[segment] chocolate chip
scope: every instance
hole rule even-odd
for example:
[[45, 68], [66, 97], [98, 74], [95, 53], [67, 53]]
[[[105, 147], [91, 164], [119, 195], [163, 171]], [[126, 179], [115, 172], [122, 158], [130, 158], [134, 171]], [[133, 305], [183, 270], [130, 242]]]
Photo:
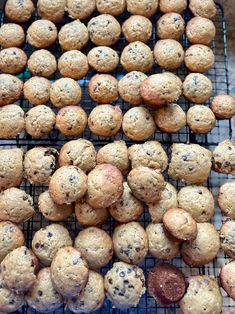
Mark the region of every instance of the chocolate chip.
[[47, 236], [50, 237], [52, 237], [54, 235], [50, 232], [48, 232]]
[[40, 290], [37, 291], [39, 292], [37, 292], [39, 296], [42, 296], [43, 294], [44, 293]]
[[125, 277], [125, 272], [121, 271], [123, 272], [120, 272], [119, 276], [121, 277]]
[[113, 284], [113, 281], [110, 277], [108, 280], [109, 284]]

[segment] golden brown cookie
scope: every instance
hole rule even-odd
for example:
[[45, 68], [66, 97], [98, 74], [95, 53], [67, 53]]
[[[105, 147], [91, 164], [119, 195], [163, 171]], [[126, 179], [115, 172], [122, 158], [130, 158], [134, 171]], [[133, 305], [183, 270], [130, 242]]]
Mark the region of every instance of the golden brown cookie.
[[96, 2], [96, 6], [99, 13], [102, 14], [109, 14], [114, 16], [118, 16], [123, 13], [126, 8], [126, 0], [97, 0]]
[[156, 13], [158, 6], [158, 0], [127, 0], [127, 11], [131, 13], [131, 14], [135, 14], [142, 15], [146, 17], [150, 17], [154, 15]]
[[216, 15], [217, 11], [216, 6], [214, 2], [214, 0], [190, 0], [189, 3], [189, 7], [192, 12], [195, 16], [200, 16], [206, 18], [211, 19]]
[[117, 67], [119, 63], [119, 57], [116, 51], [109, 47], [103, 46], [97, 46], [99, 47], [95, 47], [90, 50], [87, 56], [88, 62], [91, 68], [92, 68], [96, 71], [102, 73], [108, 73], [114, 71]]
[[66, 10], [68, 13], [68, 14], [72, 19], [79, 20], [87, 19], [94, 11], [96, 7], [96, 1], [94, 0], [67, 0], [66, 9]]
[[187, 7], [187, 0], [159, 0], [159, 7], [161, 11], [161, 12], [165, 13], [169, 13], [173, 12], [181, 14]]
[[183, 18], [180, 14], [171, 12], [165, 14], [161, 16], [157, 22], [157, 34], [160, 39], [172, 39], [179, 40], [182, 36], [185, 30], [185, 22]]
[[29, 21], [33, 14], [35, 9], [34, 6], [33, 2], [30, 0], [20, 0], [22, 1], [16, 0], [7, 0], [5, 6], [5, 12], [8, 19], [17, 23], [24, 23], [28, 21]]
[[154, 48], [154, 56], [157, 63], [160, 67], [167, 69], [176, 69], [180, 67], [184, 60], [184, 50], [181, 44], [175, 40], [173, 39], [161, 39], [163, 40], [158, 40]]
[[227, 220], [222, 226], [220, 230], [220, 235], [219, 233], [220, 239], [221, 247], [225, 254], [229, 256], [230, 258], [235, 259], [235, 251], [234, 247], [235, 241], [234, 233], [235, 227], [235, 221], [231, 220], [232, 221]]
[[211, 103], [211, 108], [217, 119], [228, 119], [232, 118], [235, 114], [235, 98], [229, 95], [216, 95], [218, 96], [214, 97]]
[[23, 44], [25, 40], [25, 34], [23, 29], [20, 25], [13, 23], [5, 23], [7, 24], [3, 24], [0, 29], [0, 45], [2, 48], [17, 47], [21, 47]]
[[122, 31], [126, 40], [130, 43], [132, 42], [139, 41], [144, 43], [148, 42], [152, 34], [152, 25], [151, 21], [147, 18], [141, 15], [131, 15], [122, 25]]
[[51, 83], [46, 78], [42, 77], [34, 76], [36, 77], [32, 77], [24, 83], [23, 94], [24, 92], [24, 98], [27, 99], [30, 104], [34, 106], [47, 104], [46, 103], [49, 101], [50, 97], [50, 91]]
[[187, 124], [191, 130], [193, 132], [197, 134], [206, 134], [213, 130], [216, 125], [216, 120], [215, 116], [213, 112], [210, 108], [207, 107], [202, 105], [195, 105], [188, 110], [187, 115]]
[[26, 38], [28, 43], [35, 48], [40, 49], [46, 48], [51, 46], [56, 42], [57, 38], [57, 29], [54, 23], [50, 21], [45, 19], [40, 19], [42, 20], [37, 20], [32, 23], [29, 27], [27, 31], [27, 36]]
[[118, 97], [118, 82], [116, 78], [115, 77], [108, 74], [97, 74], [90, 79], [88, 88], [89, 94], [92, 99], [98, 103], [105, 104], [113, 103]]
[[190, 72], [193, 72], [202, 73], [206, 72], [213, 67], [215, 61], [215, 57], [213, 52], [212, 49], [207, 46], [199, 44], [195, 44], [188, 48], [185, 52], [185, 56], [184, 61], [186, 66]]
[[212, 90], [213, 88], [211, 80], [204, 75], [199, 73], [192, 73], [187, 76], [186, 77], [183, 83], [183, 94], [185, 98], [191, 102], [199, 104], [201, 104], [205, 102], [209, 99], [212, 94]]
[[7, 48], [0, 51], [0, 70], [2, 73], [13, 74], [17, 74], [21, 73], [24, 69], [27, 63], [27, 56], [24, 51], [19, 48], [13, 47], [9, 48]]
[[188, 23], [187, 24], [186, 31], [186, 35], [189, 41], [193, 44], [201, 44], [208, 45], [214, 40], [216, 33], [216, 29], [214, 23], [210, 20], [206, 18], [200, 17], [193, 17], [195, 18], [190, 19]]
[[66, 0], [38, 0], [37, 3], [37, 10], [38, 14], [42, 19], [46, 19], [51, 21], [55, 23], [59, 23], [62, 19], [64, 15], [66, 3]]
[[234, 291], [235, 287], [234, 277], [235, 273], [235, 261], [233, 261], [225, 265], [221, 268], [220, 275], [220, 281], [223, 288], [227, 293], [234, 301], [235, 297]]
[[0, 107], [5, 105], [14, 103], [15, 101], [19, 100], [23, 93], [23, 82], [15, 76], [14, 76], [10, 74], [0, 74]]
[[3, 139], [14, 139], [25, 130], [25, 114], [22, 108], [18, 105], [14, 104], [9, 104], [11, 105], [6, 105], [2, 107], [0, 107], [0, 126], [1, 124], [0, 133], [0, 138]]
[[227, 139], [220, 143], [218, 145], [214, 150], [213, 155], [213, 168], [216, 172], [228, 174], [235, 175], [235, 145], [232, 141]]
[[43, 49], [39, 49], [41, 50], [37, 50], [32, 53], [28, 60], [28, 68], [31, 73], [36, 76], [40, 76], [47, 77], [51, 76], [56, 71], [57, 67], [57, 62], [55, 56], [47, 50]]
[[235, 219], [235, 203], [234, 198], [235, 186], [235, 182], [231, 181], [229, 182], [227, 182], [222, 185], [219, 190], [218, 200], [218, 204], [221, 210], [222, 214], [231, 218], [231, 219]]

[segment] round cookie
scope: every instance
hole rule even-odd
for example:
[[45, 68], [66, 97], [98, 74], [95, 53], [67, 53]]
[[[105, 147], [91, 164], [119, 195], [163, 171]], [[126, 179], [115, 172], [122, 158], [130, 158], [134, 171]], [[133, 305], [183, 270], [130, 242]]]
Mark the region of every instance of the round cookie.
[[51, 197], [55, 203], [60, 205], [65, 204], [70, 204], [76, 201], [85, 195], [87, 188], [87, 178], [84, 172], [79, 168], [75, 166], [63, 166], [56, 170], [51, 179], [49, 185], [49, 192]]
[[122, 34], [123, 32], [125, 38], [129, 43], [133, 42], [138, 41], [145, 43], [147, 43], [151, 37], [152, 33], [152, 25], [151, 21], [147, 18], [143, 16], [139, 15], [131, 15], [122, 25]]
[[51, 76], [55, 72], [57, 68], [57, 64], [55, 56], [50, 52], [48, 50], [42, 49], [41, 50], [37, 50], [32, 53], [28, 60], [28, 68], [31, 73], [35, 76], [40, 76], [47, 77]]
[[50, 97], [50, 91], [51, 83], [46, 78], [42, 77], [34, 76], [36, 77], [32, 77], [24, 83], [23, 94], [24, 92], [24, 98], [27, 99], [30, 104], [34, 106], [47, 104], [46, 103], [49, 101]]
[[235, 175], [235, 144], [230, 140], [224, 140], [224, 141], [218, 144], [213, 153], [213, 167], [214, 171], [221, 173]]
[[51, 46], [56, 42], [57, 36], [57, 29], [54, 23], [48, 20], [42, 19], [41, 20], [37, 20], [32, 23], [29, 27], [27, 31], [27, 42], [32, 46], [35, 48], [40, 49], [46, 48]]
[[99, 46], [93, 48], [89, 51], [87, 56], [88, 62], [91, 68], [92, 68], [96, 71], [102, 73], [108, 73], [114, 71], [117, 67], [119, 63], [119, 57], [116, 51], [109, 47], [103, 46]]
[[35, 148], [28, 150], [25, 155], [24, 162], [24, 173], [25, 177], [30, 183], [31, 184], [48, 184], [50, 180], [52, 175], [56, 168], [56, 164], [58, 153], [56, 149], [48, 147], [35, 147]]
[[214, 40], [216, 33], [216, 29], [214, 23], [210, 20], [206, 18], [200, 17], [194, 17], [188, 21], [186, 28], [186, 34], [187, 38], [191, 44], [199, 44], [210, 45], [210, 43]]
[[217, 119], [228, 119], [232, 118], [235, 114], [235, 98], [231, 97], [233, 96], [225, 95], [219, 95], [215, 97], [214, 97], [211, 104], [211, 108]]
[[51, 278], [50, 269], [51, 268], [47, 267], [40, 270], [37, 275], [36, 281], [29, 291], [27, 293], [25, 297], [27, 302], [28, 306], [35, 310], [39, 312], [43, 312], [43, 313], [55, 311], [63, 305], [63, 301], [62, 297], [55, 289], [52, 283]]
[[120, 36], [121, 32], [121, 27], [119, 23], [112, 15], [106, 14], [102, 14], [92, 18], [88, 23], [88, 30], [90, 38], [90, 39], [95, 45], [106, 46], [110, 46], [116, 43], [118, 40]]
[[73, 247], [69, 246], [69, 247], [60, 248], [55, 255], [52, 262], [51, 267], [51, 278], [53, 285], [57, 291], [65, 297], [74, 297], [78, 295], [85, 287], [87, 283], [89, 270], [86, 262], [79, 251]]
[[234, 245], [235, 241], [234, 238], [235, 222], [231, 220], [232, 221], [226, 221], [222, 226], [220, 230], [220, 237], [221, 247], [225, 254], [229, 256], [230, 258], [235, 259], [235, 252]]
[[35, 213], [33, 206], [33, 200], [31, 196], [25, 193], [27, 192], [24, 191], [14, 187], [11, 187], [0, 193], [0, 220], [3, 221], [10, 221], [16, 224], [20, 224], [30, 219]]
[[138, 167], [131, 170], [127, 178], [127, 181], [130, 188], [135, 197], [142, 201], [143, 201], [148, 204], [157, 202], [160, 199], [162, 191], [164, 190], [165, 184], [164, 178], [160, 172], [159, 170], [155, 170], [147, 167], [139, 166]]
[[209, 108], [205, 106], [201, 105], [195, 105], [188, 110], [187, 115], [187, 124], [191, 130], [193, 132], [197, 134], [206, 134], [213, 130], [213, 129], [216, 125], [216, 119], [214, 114], [212, 110]]
[[217, 255], [219, 251], [220, 247], [220, 242], [219, 235], [215, 228], [213, 224], [207, 223], [197, 223], [198, 234], [195, 240], [183, 242], [181, 249], [181, 254], [183, 259], [186, 264], [190, 266], [197, 267], [202, 266], [211, 262], [212, 262]]
[[119, 201], [123, 193], [123, 177], [120, 171], [115, 166], [108, 164], [102, 164], [97, 166], [88, 174], [87, 189], [87, 203], [94, 208], [106, 208], [110, 206]]
[[216, 15], [217, 11], [216, 6], [213, 0], [190, 0], [189, 3], [189, 7], [192, 12], [195, 16], [200, 16], [206, 18], [211, 19]]
[[69, 78], [61, 78], [52, 83], [50, 91], [50, 99], [53, 105], [58, 108], [61, 108], [65, 106], [71, 106], [79, 104], [81, 100], [82, 96], [82, 92], [81, 88], [77, 82], [73, 79]]
[[184, 60], [184, 50], [181, 44], [177, 41], [173, 39], [161, 39], [163, 40], [158, 40], [154, 48], [154, 56], [157, 63], [160, 67], [167, 69], [176, 69], [180, 67]]
[[61, 225], [57, 224], [52, 224], [38, 230], [34, 235], [32, 241], [32, 249], [34, 253], [42, 264], [46, 266], [50, 265], [56, 253], [60, 248], [68, 246], [72, 246], [72, 240], [67, 229]]
[[67, 106], [60, 109], [56, 116], [56, 126], [63, 135], [68, 136], [77, 136], [81, 135], [84, 131], [87, 125], [87, 115], [85, 111], [79, 106]]
[[25, 128], [25, 114], [22, 108], [19, 106], [15, 104], [9, 104], [11, 105], [6, 105], [2, 107], [0, 107], [0, 126], [1, 124], [0, 133], [0, 138], [5, 139], [15, 139]]
[[204, 75], [199, 73], [190, 73], [192, 74], [187, 75], [183, 83], [183, 94], [185, 98], [191, 102], [199, 104], [201, 104], [205, 102], [209, 99], [212, 94], [212, 84], [211, 80]]
[[15, 76], [14, 76], [10, 74], [0, 74], [0, 107], [9, 104], [11, 104], [20, 99], [23, 93], [23, 82]]
[[21, 73], [24, 69], [27, 63], [27, 56], [24, 51], [19, 48], [13, 47], [9, 48], [7, 48], [0, 51], [0, 70], [2, 73], [13, 74], [17, 74]]
[[[106, 273], [104, 283], [107, 298], [112, 302], [113, 306], [119, 309], [125, 309], [137, 306], [139, 302], [141, 297], [145, 292], [145, 278], [142, 269], [135, 265], [131, 265], [127, 263], [123, 262], [116, 262], [110, 270]], [[117, 291], [122, 291], [118, 293]]]
[[162, 132], [169, 133], [176, 133], [186, 126], [186, 115], [184, 111], [180, 105], [172, 103], [165, 106], [156, 110], [155, 113], [154, 117], [157, 128], [159, 128]]
[[53, 129], [53, 127], [55, 123], [56, 118], [55, 114], [50, 107], [43, 105], [39, 105], [35, 107], [30, 109], [26, 114], [25, 123], [26, 121], [26, 132], [32, 136], [34, 138], [40, 138], [44, 136], [49, 134]]
[[132, 14], [142, 15], [146, 17], [150, 17], [154, 15], [156, 13], [158, 6], [158, 0], [127, 0], [127, 11], [131, 13]]
[[233, 261], [225, 265], [221, 268], [220, 275], [220, 281], [223, 288], [229, 296], [230, 297], [234, 300], [235, 300], [235, 296], [234, 292], [235, 286], [234, 278], [235, 272], [235, 261]]
[[74, 246], [80, 251], [83, 257], [87, 261], [89, 268], [94, 269], [101, 268], [108, 264], [111, 259], [113, 255], [113, 243], [111, 238], [108, 233], [101, 229], [96, 227], [89, 227], [79, 232], [79, 233], [75, 240]]
[[215, 211], [215, 204], [214, 199], [212, 194], [206, 187], [193, 185], [194, 186], [188, 186], [182, 187], [180, 191], [178, 193], [178, 206], [186, 211], [191, 214], [191, 216], [197, 221], [195, 222], [201, 223], [209, 221], [214, 215]]
[[109, 14], [114, 16], [118, 16], [122, 14], [124, 11], [126, 7], [126, 0], [97, 0], [96, 2], [96, 6], [99, 13], [102, 14]]
[[152, 116], [150, 112], [146, 108], [142, 107], [135, 107], [130, 109], [125, 113], [123, 117], [122, 128], [125, 135], [125, 136], [134, 141], [143, 141], [148, 139], [154, 134], [155, 130], [155, 124]]
[[30, 20], [35, 10], [33, 2], [30, 0], [20, 0], [22, 1], [16, 0], [7, 0], [5, 4], [5, 13], [8, 19], [17, 23], [24, 23]]
[[201, 146], [197, 144], [173, 144], [171, 149], [172, 153], [171, 161], [169, 165], [168, 174], [172, 179], [193, 184], [198, 184], [203, 183], [207, 180], [211, 170], [211, 165], [212, 153], [208, 150]]
[[114, 106], [107, 104], [102, 104], [104, 105], [99, 105], [93, 108], [93, 109], [90, 113], [88, 120], [88, 125], [92, 133], [93, 133], [98, 136], [108, 137], [116, 135], [119, 131], [121, 127], [122, 123], [123, 115], [122, 117], [122, 112], [119, 106]]
[[23, 29], [20, 25], [13, 23], [5, 23], [7, 24], [3, 24], [0, 29], [0, 46], [3, 48], [17, 47], [21, 47], [23, 44], [25, 40], [25, 34]]
[[118, 97], [118, 82], [116, 78], [115, 77], [108, 74], [97, 74], [90, 79], [88, 88], [89, 94], [92, 99], [98, 103], [105, 104], [113, 103]]
[[186, 66], [190, 72], [195, 72], [202, 73], [206, 72], [213, 67], [215, 61], [215, 57], [213, 52], [212, 49], [207, 46], [199, 44], [195, 44], [188, 48], [185, 52], [185, 56], [184, 61]]
[[37, 10], [38, 14], [42, 19], [46, 19], [51, 21], [55, 23], [59, 23], [62, 19], [64, 15], [66, 3], [66, 0], [38, 0], [37, 3]]
[[122, 65], [126, 72], [137, 71], [139, 71], [145, 73], [150, 71], [153, 65], [154, 60], [153, 59], [153, 55], [151, 50], [145, 43], [138, 41], [134, 41], [127, 45], [123, 50], [121, 54], [120, 61], [121, 65]]
[[183, 18], [180, 14], [170, 12], [172, 13], [167, 13], [161, 16], [157, 22], [157, 34], [160, 39], [169, 39], [180, 40], [180, 39], [184, 33], [185, 29], [185, 22]]
[[165, 13], [169, 13], [173, 12], [181, 14], [187, 7], [187, 0], [159, 0], [159, 7], [161, 11], [161, 12]]
[[235, 182], [231, 181], [229, 182], [227, 182], [222, 185], [219, 190], [218, 200], [218, 204], [221, 210], [222, 214], [232, 219], [235, 219], [235, 203], [234, 198], [235, 186]]
[[95, 11], [96, 7], [96, 1], [94, 0], [67, 0], [67, 4], [66, 10], [68, 13], [69, 17], [73, 18], [71, 19], [80, 20], [87, 19]]
[[129, 104], [134, 106], [141, 105], [142, 103], [142, 98], [140, 94], [140, 86], [143, 81], [147, 78], [147, 75], [141, 72], [137, 71], [132, 71], [128, 73], [119, 81], [118, 86], [118, 88], [119, 94], [123, 101], [127, 102]]
[[61, 75], [65, 77], [69, 77], [73, 79], [78, 80], [82, 79], [83, 77], [87, 75], [89, 68], [87, 58], [84, 54], [79, 51], [75, 50], [65, 52], [59, 59], [58, 62], [58, 69]]

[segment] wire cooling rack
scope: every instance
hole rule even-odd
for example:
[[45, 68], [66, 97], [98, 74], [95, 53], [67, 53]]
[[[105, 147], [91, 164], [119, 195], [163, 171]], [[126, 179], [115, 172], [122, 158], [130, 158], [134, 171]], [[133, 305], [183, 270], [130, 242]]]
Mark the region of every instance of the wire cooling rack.
[[[216, 59], [214, 67], [207, 74], [213, 84], [213, 95], [229, 92], [228, 79], [226, 32], [226, 27], [223, 10], [221, 6], [217, 4], [218, 11], [215, 21], [217, 32], [216, 38], [212, 45]], [[170, 154], [170, 145], [173, 143], [198, 143], [212, 151], [218, 143], [232, 135], [231, 122], [227, 120], [223, 121], [218, 121], [215, 129], [209, 135], [195, 135], [186, 127], [176, 134], [166, 134], [156, 131], [153, 138], [161, 142], [166, 151]], [[37, 140], [32, 139], [28, 134], [24, 133], [15, 140], [0, 140], [0, 149], [18, 147], [28, 150], [36, 146], [53, 146], [59, 150], [64, 143], [72, 139], [63, 137], [57, 130], [53, 130], [47, 137]], [[122, 311], [112, 308], [112, 304], [106, 300], [102, 309], [96, 312], [100, 314], [119, 314], [123, 313], [134, 314], [171, 314], [180, 313], [178, 306], [164, 307], [158, 306], [152, 298], [146, 293], [141, 299], [138, 307]], [[22, 226], [24, 231], [28, 247], [31, 247], [31, 241], [34, 234], [38, 229], [49, 224], [39, 213], [37, 204], [38, 196], [48, 187], [31, 185], [23, 181], [22, 188], [33, 197], [35, 207], [37, 214]], [[170, 262], [180, 268], [186, 276], [200, 274], [206, 274], [218, 277], [221, 266], [230, 261], [221, 250], [216, 259], [211, 263], [199, 268], [187, 267], [179, 256]], [[102, 146], [117, 139], [121, 139], [125, 140], [128, 146], [134, 144], [122, 132], [111, 138], [105, 138], [94, 136], [87, 128], [83, 135], [84, 138], [92, 141], [97, 150]], [[218, 193], [218, 189], [225, 181], [233, 179], [232, 177], [212, 172], [206, 186], [212, 191], [216, 200]], [[81, 102], [82, 107], [89, 113], [96, 104], [90, 99], [87, 91], [89, 79], [95, 72], [89, 71], [88, 76], [79, 82], [83, 92], [83, 98]], [[73, 239], [81, 228], [73, 215], [68, 220], [63, 222], [70, 232]], [[235, 313], [235, 303], [222, 291], [224, 297], [223, 314]], [[161, 261], [155, 259], [148, 255], [144, 262], [140, 265], [144, 270], [147, 276], [149, 269]], [[156, 22], [160, 14], [152, 18], [153, 26], [153, 34], [148, 44], [152, 49], [157, 41], [156, 28]], [[216, 213], [212, 221], [219, 230], [224, 219], [216, 205]], [[102, 227], [111, 235], [116, 223], [110, 217], [107, 222]], [[146, 209], [140, 221], [145, 227], [150, 223], [151, 219]], [[119, 54], [127, 43], [122, 36], [115, 47]], [[186, 68], [183, 66], [174, 72], [183, 79], [188, 73]], [[179, 103], [185, 111], [192, 105], [181, 96]], [[123, 70], [120, 65], [113, 74], [119, 79], [126, 74]], [[50, 50], [58, 58], [61, 54], [60, 47], [57, 43]], [[8, 22], [4, 14], [4, 1], [1, 1], [1, 24]], [[25, 81], [31, 77], [30, 73], [26, 67], [24, 72], [18, 77]], [[122, 108], [123, 112], [127, 111], [130, 107], [119, 99], [115, 103]], [[25, 306], [18, 313], [35, 313], [37, 312]], [[35, 50], [25, 43], [24, 49], [28, 56]], [[180, 188], [183, 184], [172, 180], [165, 174], [166, 180]], [[25, 111], [29, 110], [30, 106], [25, 100], [21, 100], [21, 106]], [[182, 39], [182, 43], [185, 49], [190, 46], [185, 35]], [[151, 73], [157, 73], [162, 71], [155, 63]], [[184, 16], [186, 22], [191, 18], [190, 11], [185, 11]], [[103, 275], [110, 268], [115, 259], [114, 257], [110, 264], [102, 270]], [[126, 13], [118, 19], [121, 24], [129, 15]], [[52, 81], [60, 77], [58, 72], [50, 78]], [[67, 312], [63, 307], [55, 312], [61, 314]], [[65, 23], [71, 20], [66, 16], [58, 29]], [[94, 46], [90, 43], [84, 51], [86, 53]], [[31, 22], [37, 19], [36, 13]], [[24, 25], [25, 31], [29, 25], [27, 24]], [[54, 107], [49, 104], [48, 105], [56, 111]]]

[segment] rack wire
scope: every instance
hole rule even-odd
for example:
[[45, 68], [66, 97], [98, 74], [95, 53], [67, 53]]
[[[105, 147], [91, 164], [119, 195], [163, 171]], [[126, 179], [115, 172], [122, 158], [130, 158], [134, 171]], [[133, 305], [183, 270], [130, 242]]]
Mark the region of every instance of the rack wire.
[[[213, 84], [213, 95], [229, 92], [227, 57], [226, 28], [223, 9], [221, 5], [217, 4], [218, 11], [215, 21], [217, 32], [216, 38], [212, 46], [216, 59], [214, 67], [207, 74]], [[231, 123], [228, 119], [224, 121], [217, 121], [217, 125], [211, 133], [207, 135], [195, 135], [186, 127], [179, 132], [174, 134], [165, 134], [157, 130], [152, 138], [161, 142], [166, 151], [170, 154], [170, 145], [173, 143], [197, 143], [213, 151], [217, 144], [227, 138], [231, 138], [232, 132]], [[62, 136], [57, 130], [53, 130], [49, 135], [41, 139], [36, 140], [26, 133], [22, 134], [15, 140], [8, 140], [0, 139], [0, 149], [18, 147], [22, 148], [26, 151], [36, 146], [53, 146], [59, 150], [64, 143], [72, 139], [72, 138]], [[176, 305], [169, 307], [162, 307], [157, 305], [152, 297], [145, 293], [141, 299], [138, 307], [129, 309], [124, 311], [112, 308], [112, 304], [106, 300], [103, 307], [95, 313], [104, 314], [120, 314], [124, 313], [129, 314], [174, 314], [180, 313], [179, 307]], [[22, 226], [26, 239], [27, 246], [31, 247], [32, 238], [35, 232], [42, 227], [50, 223], [43, 218], [38, 209], [38, 196], [48, 187], [31, 185], [28, 182], [24, 181], [21, 187], [33, 197], [36, 215]], [[216, 259], [211, 263], [199, 268], [187, 267], [179, 256], [170, 262], [177, 266], [184, 272], [186, 276], [200, 274], [205, 274], [214, 276], [218, 278], [220, 267], [229, 262], [229, 259], [221, 250]], [[97, 150], [102, 146], [117, 139], [121, 139], [125, 140], [128, 146], [134, 144], [121, 131], [114, 137], [108, 138], [104, 138], [93, 135], [87, 128], [82, 137], [92, 141]], [[89, 79], [94, 73], [91, 69], [87, 76], [79, 82], [83, 92], [83, 98], [81, 102], [82, 107], [89, 113], [96, 104], [90, 98], [87, 91]], [[212, 192], [216, 200], [218, 193], [218, 189], [225, 181], [233, 179], [231, 176], [211, 172], [207, 185]], [[67, 221], [62, 222], [68, 229], [74, 239], [82, 228], [76, 220], [73, 214]], [[223, 292], [224, 299], [223, 314], [235, 313], [235, 303]], [[148, 255], [144, 262], [140, 265], [143, 269], [147, 278], [148, 271], [160, 261]], [[153, 34], [148, 44], [152, 49], [157, 41], [156, 28], [156, 22], [161, 14], [158, 14], [151, 19], [153, 24]], [[212, 221], [219, 230], [224, 219], [216, 205], [216, 213]], [[102, 227], [111, 235], [115, 225], [115, 221], [110, 217], [107, 222]], [[140, 220], [143, 226], [147, 226], [151, 220], [146, 208]], [[127, 43], [123, 37], [121, 37], [115, 47], [119, 54]], [[186, 68], [183, 66], [174, 72], [183, 79], [188, 73]], [[179, 103], [186, 112], [192, 104], [181, 97]], [[62, 53], [57, 42], [50, 50], [58, 58]], [[116, 102], [125, 113], [130, 107], [119, 98]], [[125, 75], [125, 73], [120, 65], [113, 75], [119, 79]], [[27, 68], [18, 77], [25, 82], [31, 75]], [[8, 21], [4, 14], [4, 1], [1, 1], [1, 25]], [[16, 313], [29, 314], [37, 312], [25, 306]], [[21, 98], [20, 105], [25, 111], [29, 110], [30, 104]], [[24, 50], [28, 56], [35, 50], [26, 43], [24, 47]], [[180, 189], [183, 184], [172, 180], [165, 174], [166, 179]], [[182, 44], [186, 50], [189, 45], [185, 35], [182, 39]], [[156, 73], [163, 71], [155, 64], [150, 73]], [[191, 18], [191, 13], [187, 10], [184, 14], [184, 18], [186, 22]], [[110, 264], [105, 267], [101, 270], [103, 274], [110, 268], [115, 259], [114, 257]], [[30, 23], [38, 18], [36, 12], [31, 21], [23, 26], [26, 30]], [[117, 19], [122, 23], [129, 15], [126, 13]], [[60, 314], [69, 312], [66, 309], [62, 308], [55, 312]], [[66, 16], [58, 28], [71, 20]], [[86, 54], [94, 45], [90, 43], [84, 50]], [[57, 71], [50, 79], [52, 81], [60, 77]], [[49, 103], [48, 105], [56, 111], [56, 109]], [[208, 101], [205, 105], [209, 105]]]

